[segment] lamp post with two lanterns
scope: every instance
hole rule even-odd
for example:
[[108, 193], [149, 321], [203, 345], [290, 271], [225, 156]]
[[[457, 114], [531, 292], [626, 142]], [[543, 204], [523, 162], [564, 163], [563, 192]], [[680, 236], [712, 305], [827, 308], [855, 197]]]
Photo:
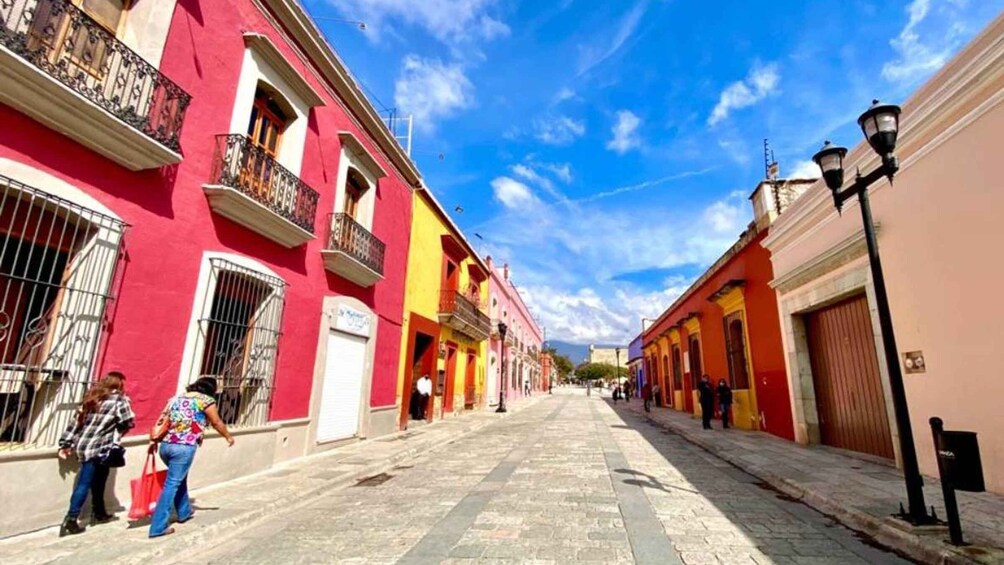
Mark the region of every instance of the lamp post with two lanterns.
[[891, 183], [900, 166], [894, 152], [897, 140], [901, 110], [899, 106], [880, 103], [874, 99], [873, 105], [859, 117], [858, 122], [870, 146], [881, 158], [881, 164], [873, 172], [863, 175], [858, 171], [852, 184], [844, 189], [844, 170], [843, 161], [848, 149], [825, 142], [822, 149], [813, 156], [813, 161], [820, 167], [825, 183], [832, 193], [834, 204], [839, 213], [847, 200], [857, 196], [864, 225], [864, 231], [882, 339], [899, 439], [900, 451], [908, 498], [908, 510], [904, 512], [901, 504], [900, 517], [916, 525], [928, 524], [934, 521], [926, 509], [923, 490], [923, 480], [919, 469], [902, 374], [899, 364], [893, 326], [867, 189], [885, 176]]

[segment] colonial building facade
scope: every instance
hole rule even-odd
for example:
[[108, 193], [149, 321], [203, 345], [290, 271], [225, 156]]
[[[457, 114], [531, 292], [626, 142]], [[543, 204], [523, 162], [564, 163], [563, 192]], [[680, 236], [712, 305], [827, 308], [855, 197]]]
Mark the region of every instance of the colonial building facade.
[[[893, 184], [881, 180], [869, 191], [897, 344], [896, 362], [901, 364], [920, 470], [933, 477], [938, 473], [928, 418], [942, 417], [946, 428], [977, 431], [988, 490], [1004, 493], [1004, 414], [999, 405], [1000, 377], [996, 362], [1000, 349], [1000, 309], [992, 295], [1003, 268], [994, 251], [1004, 239], [1004, 193], [1001, 189], [998, 150], [1004, 139], [1004, 16], [999, 17], [903, 104], [897, 153], [901, 166]], [[848, 203], [840, 216], [823, 181], [814, 184], [773, 226], [763, 245], [771, 252], [774, 274], [771, 285], [777, 292], [797, 442], [825, 444], [898, 462], [898, 435], [891, 394], [860, 214], [856, 203]], [[873, 171], [879, 159], [863, 141], [844, 160], [845, 171]]]
[[[398, 420], [400, 429], [407, 428], [411, 421], [440, 419], [484, 405], [487, 341], [492, 330], [484, 306], [488, 293], [489, 268], [478, 256], [461, 231], [451, 220], [428, 189], [416, 190], [411, 229], [411, 244], [408, 267], [398, 386], [399, 407]], [[432, 392], [426, 399], [416, 394], [418, 380], [427, 375], [432, 381]], [[417, 401], [425, 404], [416, 410]]]
[[234, 449], [210, 434], [191, 476], [194, 487], [245, 475], [312, 451], [396, 430], [395, 398], [413, 190], [421, 184], [417, 170], [296, 0], [141, 1], [22, 0], [0, 4], [0, 348], [0, 501], [19, 512], [0, 512], [0, 536], [58, 523], [75, 475], [61, 472], [54, 446], [90, 383], [107, 370], [124, 371], [137, 418], [136, 435], [126, 438], [130, 459], [108, 496], [128, 501], [128, 477], [140, 473], [146, 432], [170, 397], [201, 376], [215, 376], [221, 388], [220, 413], [237, 438]]
[[[546, 383], [542, 376], [540, 357], [542, 342], [542, 332], [530, 313], [518, 290], [510, 279], [510, 271], [507, 263], [497, 267], [489, 256], [487, 260], [491, 275], [489, 283], [489, 313], [491, 320], [492, 336], [489, 360], [488, 402], [493, 405], [498, 403], [500, 391], [510, 399], [524, 396], [528, 387], [532, 390], [546, 390]], [[499, 323], [506, 325], [506, 334], [504, 342], [499, 331]]]
[[714, 384], [724, 378], [733, 390], [732, 418], [737, 428], [759, 430], [789, 439], [793, 438], [790, 403], [775, 295], [769, 284], [773, 277], [769, 255], [762, 245], [772, 223], [790, 202], [796, 199], [812, 181], [797, 180], [769, 180], [761, 183], [750, 197], [754, 211], [754, 220], [735, 243], [642, 333], [646, 376], [661, 389], [656, 404], [700, 415], [701, 408], [697, 398], [697, 384], [706, 373]]

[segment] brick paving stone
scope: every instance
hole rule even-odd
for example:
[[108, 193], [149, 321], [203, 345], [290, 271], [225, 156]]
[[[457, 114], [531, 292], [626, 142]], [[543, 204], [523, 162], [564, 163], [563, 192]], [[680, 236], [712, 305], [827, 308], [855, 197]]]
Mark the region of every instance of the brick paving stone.
[[[222, 535], [209, 536], [179, 553], [158, 542], [137, 541], [137, 537], [101, 538], [105, 553], [92, 549], [83, 562], [53, 551], [54, 543], [34, 561], [7, 560], [0, 543], [0, 561], [7, 563], [132, 563], [130, 549], [137, 543], [166, 551], [154, 560], [158, 565], [207, 563], [258, 564], [288, 563], [407, 564], [532, 564], [600, 563], [753, 565], [811, 563], [822, 558], [857, 564], [877, 555], [882, 563], [904, 563], [865, 545], [825, 517], [764, 490], [747, 476], [678, 436], [664, 433], [631, 412], [615, 411], [602, 399], [564, 390], [428, 453], [418, 453], [388, 481], [377, 486], [325, 489], [294, 511], [267, 516]], [[244, 487], [257, 500], [269, 499], [254, 483]], [[181, 528], [196, 533], [197, 521]]]

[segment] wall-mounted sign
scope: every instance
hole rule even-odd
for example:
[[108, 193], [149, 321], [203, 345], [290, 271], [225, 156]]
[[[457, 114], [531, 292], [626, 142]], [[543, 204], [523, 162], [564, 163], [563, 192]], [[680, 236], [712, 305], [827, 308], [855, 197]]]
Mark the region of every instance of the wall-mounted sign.
[[922, 351], [913, 351], [911, 352], [907, 352], [903, 354], [905, 371], [907, 374], [924, 373], [926, 372], [926, 365]]
[[354, 309], [344, 305], [339, 305], [337, 309], [335, 321], [335, 329], [348, 333], [369, 338], [371, 330], [371, 315]]

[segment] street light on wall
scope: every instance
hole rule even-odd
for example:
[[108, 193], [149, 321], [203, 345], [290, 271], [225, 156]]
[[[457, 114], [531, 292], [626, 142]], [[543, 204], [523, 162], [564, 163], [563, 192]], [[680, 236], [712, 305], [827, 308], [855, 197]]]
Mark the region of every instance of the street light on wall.
[[858, 122], [869, 145], [882, 159], [880, 166], [864, 176], [858, 171], [852, 184], [843, 189], [844, 175], [843, 161], [848, 149], [827, 142], [813, 157], [813, 161], [819, 166], [826, 184], [831, 191], [835, 206], [839, 213], [847, 199], [857, 197], [861, 211], [875, 296], [897, 427], [909, 507], [906, 512], [900, 511], [900, 517], [914, 524], [928, 524], [934, 521], [926, 510], [923, 489], [923, 481], [919, 469], [902, 374], [899, 364], [893, 326], [867, 190], [871, 185], [884, 177], [891, 182], [899, 168], [898, 160], [894, 153], [898, 136], [900, 107], [895, 105], [881, 104], [875, 99], [872, 106], [859, 117]]
[[508, 328], [506, 324], [500, 321], [498, 324], [498, 331], [500, 336], [501, 350], [501, 359], [499, 385], [500, 386], [499, 395], [499, 406], [495, 413], [506, 413], [505, 400], [506, 396], [505, 392], [506, 386], [505, 380], [508, 378], [507, 371], [507, 353], [506, 336]]

